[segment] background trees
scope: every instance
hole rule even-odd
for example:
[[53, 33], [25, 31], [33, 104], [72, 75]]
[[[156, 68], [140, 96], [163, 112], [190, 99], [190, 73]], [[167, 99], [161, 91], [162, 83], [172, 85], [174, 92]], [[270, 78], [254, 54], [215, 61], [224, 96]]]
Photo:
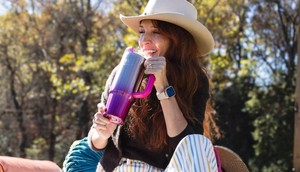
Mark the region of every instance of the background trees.
[[[119, 61], [126, 46], [136, 46], [136, 35], [119, 21], [119, 13], [130, 15], [139, 14], [146, 1], [120, 0], [111, 1], [91, 0], [84, 1], [74, 0], [62, 0], [52, 1], [44, 0], [10, 1], [1, 2], [6, 10], [0, 15], [0, 86], [1, 90], [0, 109], [0, 154], [38, 159], [50, 159], [61, 165], [71, 143], [75, 140], [85, 136], [91, 124], [91, 117], [95, 111], [108, 74]], [[219, 116], [219, 124], [223, 130], [223, 138], [216, 143], [224, 145], [236, 151], [245, 161], [252, 171], [291, 171], [292, 167], [294, 104], [294, 98], [297, 50], [297, 26], [299, 26], [299, 6], [296, 0], [271, 1], [267, 0], [219, 0], [201, 1], [190, 0], [199, 10], [199, 20], [208, 27], [214, 36], [216, 44], [214, 52], [208, 57], [203, 59], [209, 69], [214, 99], [214, 104]]]

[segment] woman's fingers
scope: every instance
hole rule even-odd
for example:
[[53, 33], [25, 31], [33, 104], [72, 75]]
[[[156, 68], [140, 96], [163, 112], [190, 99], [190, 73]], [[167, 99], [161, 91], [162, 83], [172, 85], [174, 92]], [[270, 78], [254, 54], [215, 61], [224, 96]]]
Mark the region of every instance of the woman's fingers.
[[168, 82], [166, 74], [166, 61], [165, 57], [161, 56], [156, 56], [158, 57], [153, 57], [146, 59], [145, 63], [144, 64], [146, 68], [145, 70], [145, 74], [152, 74], [155, 76], [155, 80], [154, 85], [158, 92], [162, 91], [167, 85], [168, 87]]
[[93, 120], [93, 124], [92, 126], [97, 132], [102, 139], [108, 139], [113, 133], [117, 126], [116, 124], [110, 122], [110, 120], [102, 115], [100, 112], [97, 112], [94, 116]]
[[153, 68], [159, 66], [165, 66], [166, 64], [166, 62], [165, 57], [161, 56], [155, 56], [157, 57], [153, 57], [146, 59], [146, 60], [144, 64], [144, 65], [147, 69], [149, 68]]
[[105, 107], [104, 103], [99, 103], [97, 104], [98, 112], [100, 112], [102, 114], [106, 113], [105, 112]]
[[102, 114], [103, 113], [97, 112], [94, 116], [94, 120], [96, 123], [103, 124], [109, 124], [110, 122], [111, 121]]
[[158, 57], [152, 57], [146, 60], [144, 64], [146, 69], [145, 72], [145, 74], [149, 74], [160, 75], [165, 72], [166, 68], [166, 62], [165, 57], [161, 56], [156, 56]]

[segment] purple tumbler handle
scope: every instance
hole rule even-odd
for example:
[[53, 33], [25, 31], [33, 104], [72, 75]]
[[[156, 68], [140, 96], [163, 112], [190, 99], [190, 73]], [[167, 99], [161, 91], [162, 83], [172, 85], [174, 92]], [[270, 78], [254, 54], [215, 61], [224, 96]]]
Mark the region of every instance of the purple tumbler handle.
[[[151, 92], [154, 84], [155, 78], [156, 77], [152, 74], [150, 74], [148, 78], [148, 81], [144, 90], [140, 92], [131, 93], [133, 94], [131, 95], [135, 98], [144, 98], [148, 96]], [[126, 49], [128, 50], [128, 51], [133, 53], [134, 52], [134, 48], [130, 47]]]
[[151, 92], [154, 84], [155, 78], [156, 77], [152, 74], [151, 73], [148, 77], [148, 81], [144, 90], [140, 92], [131, 93], [133, 94], [131, 95], [135, 98], [144, 98], [148, 96]]

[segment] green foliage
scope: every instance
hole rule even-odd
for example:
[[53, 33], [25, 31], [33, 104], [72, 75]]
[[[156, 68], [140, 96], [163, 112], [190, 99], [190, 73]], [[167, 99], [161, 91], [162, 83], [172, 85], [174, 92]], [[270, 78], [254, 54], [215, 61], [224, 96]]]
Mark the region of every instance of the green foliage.
[[[295, 21], [300, 19], [296, 12], [296, 0], [289, 4], [284, 1], [250, 1], [248, 5], [246, 1], [214, 1], [220, 4], [216, 6], [214, 11], [210, 13], [211, 18], [206, 20], [206, 25], [210, 26], [216, 41], [216, 48], [211, 57], [210, 64], [212, 81], [215, 98], [215, 106], [219, 114], [221, 126], [224, 132], [224, 137], [219, 144], [224, 144], [236, 151], [247, 162], [251, 171], [290, 171], [291, 167], [293, 135], [293, 102], [295, 86], [295, 74], [296, 42], [295, 29], [297, 24]], [[246, 140], [250, 143], [243, 142], [238, 145], [234, 144], [237, 140]], [[253, 135], [249, 139], [249, 132]], [[208, 10], [212, 6], [207, 6]]]
[[26, 149], [27, 157], [31, 159], [37, 159], [35, 160], [43, 159], [47, 159], [47, 154], [44, 153], [47, 152], [48, 146], [46, 140], [43, 138], [36, 138], [33, 142], [31, 146], [30, 147]]
[[[255, 129], [252, 134], [255, 141], [254, 147], [256, 159], [251, 162], [252, 164], [256, 164], [256, 166], [266, 171], [271, 170], [275, 168], [280, 169], [283, 171], [289, 171], [291, 168], [291, 161], [287, 161], [288, 159], [292, 159], [293, 145], [293, 134], [286, 134], [292, 132], [294, 127], [293, 122], [294, 117], [293, 114], [293, 104], [292, 99], [285, 99], [288, 97], [292, 97], [294, 92], [288, 92], [286, 88], [280, 86], [280, 82], [278, 85], [271, 87], [267, 90], [256, 89], [250, 92], [249, 94], [251, 98], [246, 103], [246, 108], [243, 110], [247, 111], [257, 118], [253, 122]], [[261, 161], [267, 158], [269, 161]]]

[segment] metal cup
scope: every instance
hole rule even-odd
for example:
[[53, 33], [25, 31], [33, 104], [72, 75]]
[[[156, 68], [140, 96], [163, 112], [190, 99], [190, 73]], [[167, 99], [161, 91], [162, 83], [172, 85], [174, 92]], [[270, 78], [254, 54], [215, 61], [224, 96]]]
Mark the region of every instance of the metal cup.
[[122, 124], [125, 119], [128, 112], [135, 98], [145, 98], [150, 94], [154, 84], [155, 79], [154, 75], [149, 75], [145, 90], [139, 92], [135, 92], [140, 85], [144, 74], [144, 64], [145, 58], [139, 54], [135, 53], [133, 48], [127, 48], [124, 53], [121, 60], [111, 86], [109, 92], [108, 100], [106, 106], [106, 110], [104, 116], [110, 119], [110, 121], [116, 124]]

